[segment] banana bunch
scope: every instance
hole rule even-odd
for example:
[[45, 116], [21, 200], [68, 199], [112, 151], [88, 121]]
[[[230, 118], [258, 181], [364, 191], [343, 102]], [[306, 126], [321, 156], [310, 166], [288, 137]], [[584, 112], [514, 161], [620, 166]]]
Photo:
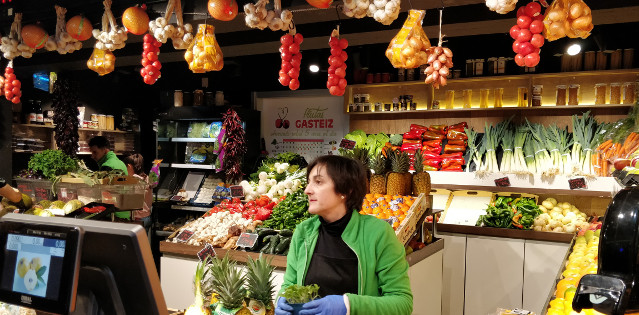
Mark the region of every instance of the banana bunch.
[[291, 11], [287, 10], [280, 10], [278, 6], [273, 10], [267, 10], [266, 5], [270, 0], [259, 0], [256, 4], [250, 3], [244, 5], [244, 11], [246, 15], [245, 20], [246, 25], [252, 28], [257, 28], [261, 30], [268, 28], [273, 31], [287, 31], [292, 28], [292, 23], [293, 15]]
[[13, 60], [17, 57], [21, 56], [25, 58], [31, 58], [36, 49], [30, 47], [22, 42], [21, 36], [21, 32], [22, 24], [21, 26], [22, 13], [16, 13], [12, 24], [10, 30], [9, 36], [3, 36], [0, 40], [0, 51], [3, 53], [3, 57], [9, 60]]
[[[151, 33], [156, 39], [158, 41], [165, 44], [169, 38], [172, 39], [173, 45], [175, 49], [187, 49], [191, 43], [194, 37], [193, 32], [194, 30], [191, 24], [183, 22], [183, 17], [181, 4], [181, 0], [169, 0], [164, 17], [159, 17], [149, 22], [149, 29]], [[175, 11], [177, 23], [176, 27], [168, 22], [171, 16]]]
[[71, 37], [71, 36], [66, 30], [65, 15], [67, 11], [65, 8], [55, 5], [56, 15], [57, 15], [56, 28], [56, 34], [54, 38], [50, 36], [45, 44], [45, 49], [48, 51], [56, 51], [60, 54], [64, 54], [71, 53], [82, 48], [82, 43], [79, 41]]
[[112, 51], [118, 49], [123, 48], [128, 37], [127, 32], [125, 27], [118, 27], [118, 26], [111, 10], [112, 0], [104, 0], [103, 4], [105, 9], [102, 19], [102, 30], [95, 29], [91, 32], [96, 41], [95, 48], [102, 50], [108, 50]]

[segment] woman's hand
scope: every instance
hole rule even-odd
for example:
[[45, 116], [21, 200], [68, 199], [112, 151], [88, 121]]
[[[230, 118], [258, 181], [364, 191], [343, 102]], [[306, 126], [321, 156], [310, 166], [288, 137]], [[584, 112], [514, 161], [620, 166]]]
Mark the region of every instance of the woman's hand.
[[343, 295], [329, 295], [325, 297], [304, 304], [302, 310], [298, 313], [301, 315], [345, 315], [347, 312], [345, 303]]
[[291, 315], [293, 311], [293, 307], [289, 305], [284, 297], [280, 297], [277, 302], [277, 305], [275, 311], [274, 310], [275, 315]]

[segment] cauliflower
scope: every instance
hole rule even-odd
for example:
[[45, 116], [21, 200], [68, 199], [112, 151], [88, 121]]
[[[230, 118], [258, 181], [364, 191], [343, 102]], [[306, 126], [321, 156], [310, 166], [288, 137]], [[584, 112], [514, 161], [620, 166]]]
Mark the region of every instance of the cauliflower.
[[258, 177], [260, 180], [261, 181], [266, 181], [268, 178], [268, 174], [265, 172], [260, 172], [258, 176]]

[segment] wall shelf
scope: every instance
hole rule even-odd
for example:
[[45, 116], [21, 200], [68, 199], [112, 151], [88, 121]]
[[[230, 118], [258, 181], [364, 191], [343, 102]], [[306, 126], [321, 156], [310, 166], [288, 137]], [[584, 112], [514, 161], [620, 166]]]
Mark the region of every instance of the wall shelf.
[[214, 169], [214, 165], [206, 165], [188, 164], [172, 163], [171, 162], [170, 167], [175, 168], [194, 169], [199, 169], [212, 170]]
[[635, 104], [602, 104], [598, 105], [580, 105], [558, 106], [521, 107], [512, 107], [490, 108], [467, 108], [439, 109], [418, 110], [398, 111], [361, 112], [348, 112], [349, 115], [394, 115], [416, 113], [429, 113], [452, 112], [460, 112], [460, 113], [472, 111], [479, 112], [504, 111], [516, 111], [520, 110], [525, 111], [542, 111], [581, 110], [613, 109], [620, 108], [625, 109], [630, 108]]
[[217, 142], [217, 138], [170, 138], [169, 142], [195, 142], [212, 143]]

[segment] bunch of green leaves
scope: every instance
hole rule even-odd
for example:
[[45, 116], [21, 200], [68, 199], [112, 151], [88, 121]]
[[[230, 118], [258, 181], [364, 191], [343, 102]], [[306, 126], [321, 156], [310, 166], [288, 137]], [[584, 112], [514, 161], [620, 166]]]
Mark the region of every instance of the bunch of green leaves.
[[308, 203], [308, 198], [304, 193], [304, 189], [301, 188], [289, 195], [274, 208], [270, 218], [263, 222], [263, 226], [267, 228], [278, 229], [287, 229], [294, 230], [298, 224], [312, 216], [308, 211], [309, 201]]
[[486, 215], [481, 215], [477, 221], [476, 226], [484, 226], [500, 228], [510, 228], [512, 224], [513, 212], [509, 204], [513, 201], [513, 198], [501, 196], [499, 196], [493, 204], [490, 204], [486, 210]]
[[365, 146], [369, 153], [369, 156], [376, 156], [381, 154], [382, 149], [389, 140], [389, 136], [383, 133], [377, 133], [379, 134], [374, 134], [368, 135], [367, 139], [366, 140], [366, 146]]
[[534, 198], [523, 197], [515, 200], [515, 204], [514, 208], [516, 211], [516, 215], [521, 215], [518, 220], [523, 229], [532, 229], [534, 221], [534, 219], [542, 213]]
[[282, 292], [282, 296], [286, 299], [287, 303], [292, 304], [300, 304], [308, 302], [314, 300], [319, 297], [318, 293], [319, 287], [317, 284], [303, 286], [296, 284], [292, 284], [294, 285], [289, 286]]
[[53, 150], [49, 149], [40, 153], [34, 154], [28, 162], [28, 169], [41, 172], [45, 177], [51, 180], [55, 179], [56, 176], [65, 174], [69, 172], [75, 171], [78, 167], [77, 161], [60, 150]]
[[356, 142], [355, 147], [364, 148], [366, 147], [367, 137], [366, 133], [363, 131], [358, 129], [351, 132], [345, 135], [344, 138], [348, 140], [354, 141]]

